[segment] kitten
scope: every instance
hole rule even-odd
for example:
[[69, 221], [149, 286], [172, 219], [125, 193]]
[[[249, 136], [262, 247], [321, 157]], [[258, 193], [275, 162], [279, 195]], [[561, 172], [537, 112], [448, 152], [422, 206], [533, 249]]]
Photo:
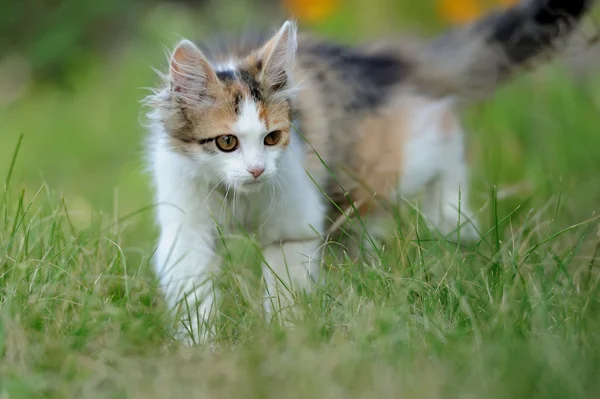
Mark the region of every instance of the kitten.
[[468, 222], [459, 228], [462, 240], [478, 240], [477, 224], [468, 201], [467, 167], [463, 152], [463, 131], [454, 110], [457, 103], [488, 96], [521, 65], [554, 54], [556, 40], [565, 38], [591, 6], [592, 0], [532, 0], [449, 32], [427, 43], [379, 42], [363, 48], [348, 48], [298, 34], [294, 22], [287, 21], [273, 37], [254, 48], [241, 48], [209, 58], [191, 42], [183, 39], [172, 52], [165, 86], [149, 97], [152, 138], [150, 157], [156, 192], [160, 236], [156, 256], [156, 271], [171, 308], [183, 304], [189, 317], [182, 321], [182, 337], [195, 341], [210, 338], [209, 320], [219, 295], [209, 276], [219, 270], [220, 261], [216, 246], [221, 234], [240, 225], [255, 234], [263, 249], [264, 261], [263, 272], [266, 288], [264, 303], [267, 315], [287, 315], [281, 311], [292, 303], [292, 291], [309, 289], [319, 274], [320, 250], [331, 220], [341, 216], [332, 203], [346, 210], [350, 199], [366, 223], [369, 234], [377, 238], [385, 234], [382, 223], [387, 217], [380, 201], [414, 196], [424, 190], [424, 202], [420, 208], [426, 220], [443, 234], [453, 234], [460, 222]]

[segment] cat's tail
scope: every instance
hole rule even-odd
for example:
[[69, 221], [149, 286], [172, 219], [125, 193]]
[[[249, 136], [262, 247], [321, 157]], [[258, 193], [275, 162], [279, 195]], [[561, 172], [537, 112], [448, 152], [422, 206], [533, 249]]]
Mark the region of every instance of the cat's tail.
[[420, 90], [438, 96], [454, 96], [464, 100], [477, 99], [490, 95], [498, 85], [514, 75], [515, 71], [527, 67], [532, 67], [549, 60], [572, 42], [574, 32], [582, 19], [594, 5], [595, 0], [525, 0], [511, 8], [490, 14], [471, 24], [455, 28], [436, 38], [422, 47], [415, 56], [416, 64], [410, 80]]

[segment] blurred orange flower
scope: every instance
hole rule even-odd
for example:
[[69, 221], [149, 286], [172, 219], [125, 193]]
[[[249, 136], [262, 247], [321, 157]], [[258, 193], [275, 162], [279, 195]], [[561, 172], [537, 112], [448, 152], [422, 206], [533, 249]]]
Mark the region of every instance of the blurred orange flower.
[[282, 0], [285, 6], [292, 16], [300, 20], [308, 22], [316, 22], [324, 19], [331, 15], [339, 5], [340, 0]]
[[505, 7], [511, 6], [519, 2], [519, 0], [445, 0], [437, 0], [438, 5], [437, 6], [438, 12], [443, 19], [451, 23], [467, 23], [481, 16], [482, 14], [499, 5]]
[[[521, 0], [436, 0], [437, 4], [437, 11], [441, 18], [450, 23], [466, 23], [476, 19], [489, 10], [494, 7], [509, 7], [519, 2]], [[294, 17], [302, 21], [309, 22], [317, 22], [325, 19], [333, 14], [337, 8], [341, 5], [341, 0], [282, 0], [283, 4], [289, 13]]]
[[498, 0], [498, 3], [502, 5], [507, 7], [512, 6], [518, 3], [521, 0]]

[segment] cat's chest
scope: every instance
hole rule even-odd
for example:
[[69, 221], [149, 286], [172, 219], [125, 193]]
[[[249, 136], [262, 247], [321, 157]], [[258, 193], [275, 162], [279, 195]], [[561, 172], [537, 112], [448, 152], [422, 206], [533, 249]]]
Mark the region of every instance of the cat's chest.
[[259, 241], [262, 245], [266, 245], [283, 240], [296, 239], [303, 239], [313, 236], [314, 232], [311, 226], [315, 224], [315, 213], [320, 211], [320, 205], [312, 200], [312, 187], [304, 187], [304, 190], [292, 190], [285, 185], [279, 186], [265, 187], [264, 191], [240, 198], [227, 204], [230, 210], [228, 219], [225, 224], [229, 234], [249, 236]]
[[238, 228], [245, 229], [248, 233], [257, 234], [261, 225], [268, 221], [270, 212], [272, 211], [272, 201], [273, 200], [261, 195], [251, 195], [239, 199], [237, 204], [230, 204], [232, 211], [232, 217], [230, 223], [230, 228], [234, 229]]
[[240, 234], [247, 235], [262, 241], [267, 227], [282, 221], [282, 214], [279, 208], [281, 205], [280, 197], [274, 193], [274, 188], [266, 186], [265, 190], [261, 190], [254, 193], [243, 195], [233, 195], [223, 196], [218, 203], [214, 203], [211, 207], [210, 212], [218, 215], [217, 221], [224, 230], [229, 234], [236, 235]]

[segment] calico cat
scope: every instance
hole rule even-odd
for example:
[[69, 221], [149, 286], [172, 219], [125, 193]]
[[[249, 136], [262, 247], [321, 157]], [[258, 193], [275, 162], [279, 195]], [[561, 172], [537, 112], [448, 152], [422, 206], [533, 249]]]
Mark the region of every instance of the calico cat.
[[295, 23], [287, 20], [275, 35], [254, 47], [235, 48], [209, 57], [189, 40], [182, 40], [173, 51], [163, 86], [149, 97], [151, 128], [150, 163], [158, 201], [157, 216], [160, 232], [155, 268], [169, 305], [175, 308], [182, 304], [187, 309], [180, 336], [195, 341], [211, 337], [210, 320], [218, 294], [209, 276], [219, 270], [220, 260], [216, 245], [221, 236], [234, 226], [241, 226], [253, 233], [264, 249], [265, 313], [285, 318], [295, 290], [309, 290], [319, 273], [321, 249], [326, 231], [340, 214], [336, 209], [352, 209], [360, 213], [370, 235], [377, 237], [385, 234], [381, 221], [387, 217], [381, 201], [414, 196], [424, 190], [424, 201], [420, 209], [428, 223], [443, 234], [452, 234], [459, 229], [462, 241], [478, 239], [477, 223], [468, 201], [467, 167], [463, 153], [463, 131], [455, 112], [457, 103], [484, 98], [526, 64], [555, 55], [559, 41], [565, 40], [592, 6], [592, 0], [530, 0], [450, 31], [430, 41], [383, 41], [362, 47], [350, 48], [298, 33]]

